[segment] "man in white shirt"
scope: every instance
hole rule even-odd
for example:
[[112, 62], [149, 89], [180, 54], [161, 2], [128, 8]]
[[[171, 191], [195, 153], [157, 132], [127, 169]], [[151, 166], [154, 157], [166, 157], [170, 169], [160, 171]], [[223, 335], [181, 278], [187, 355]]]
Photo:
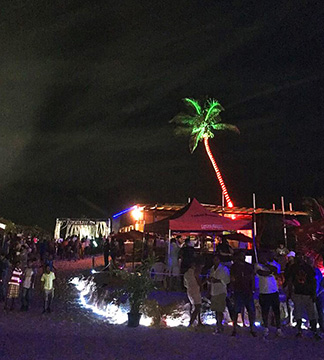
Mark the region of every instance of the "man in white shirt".
[[222, 326], [223, 318], [223, 314], [225, 310], [226, 306], [227, 286], [230, 281], [230, 273], [227, 267], [221, 264], [219, 255], [215, 254], [213, 261], [213, 266], [210, 273], [209, 280], [210, 284], [211, 302], [211, 310], [215, 312], [216, 316], [217, 326], [215, 330], [215, 333], [223, 332], [223, 324]]
[[268, 262], [267, 254], [261, 254], [260, 259], [260, 263], [256, 264], [255, 268], [257, 276], [259, 280], [259, 301], [261, 308], [262, 316], [264, 327], [264, 335], [265, 337], [269, 335], [268, 320], [270, 308], [271, 307], [274, 313], [277, 330], [277, 336], [282, 336], [281, 324], [280, 317], [280, 304], [278, 288], [277, 282], [275, 277], [279, 272], [278, 267]]

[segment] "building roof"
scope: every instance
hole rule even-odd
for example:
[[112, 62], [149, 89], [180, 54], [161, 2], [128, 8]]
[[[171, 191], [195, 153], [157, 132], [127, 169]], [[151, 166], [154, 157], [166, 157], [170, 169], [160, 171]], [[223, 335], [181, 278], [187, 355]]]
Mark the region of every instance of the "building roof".
[[179, 211], [176, 212], [172, 215], [162, 220], [153, 223], [145, 224], [145, 231], [150, 232], [157, 232], [166, 233], [170, 230], [181, 231], [201, 231], [205, 232], [231, 230], [252, 229], [252, 222], [249, 220], [233, 220], [227, 217], [222, 216], [219, 214], [208, 211], [208, 209], [202, 205], [194, 198], [194, 199]]
[[[222, 207], [221, 205], [207, 204], [201, 204], [209, 211], [217, 213], [232, 214], [248, 215], [252, 215], [255, 211], [256, 214], [273, 214], [282, 215], [282, 210], [280, 209], [275, 210], [271, 209], [261, 208], [256, 208], [256, 209], [249, 207], [232, 207], [234, 208]], [[142, 208], [145, 211], [150, 211], [155, 210], [159, 212], [174, 212], [179, 210], [188, 204], [170, 203], [165, 204], [137, 204], [137, 206]], [[285, 215], [296, 216], [308, 216], [308, 212], [294, 210], [292, 211], [285, 211]]]

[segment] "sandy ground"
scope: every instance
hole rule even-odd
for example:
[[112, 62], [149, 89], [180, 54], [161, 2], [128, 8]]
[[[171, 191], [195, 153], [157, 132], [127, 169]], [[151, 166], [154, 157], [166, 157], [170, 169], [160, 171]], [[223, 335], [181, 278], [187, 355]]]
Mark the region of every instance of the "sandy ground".
[[[12, 312], [4, 313], [2, 305], [0, 309], [0, 359], [44, 359], [64, 359], [92, 360], [151, 359], [157, 360], [162, 359], [251, 359], [258, 358], [262, 360], [287, 359], [324, 359], [324, 341], [319, 342], [308, 337], [298, 340], [294, 338], [294, 329], [285, 329], [286, 339], [275, 338], [273, 328], [269, 339], [265, 340], [261, 337], [261, 328], [257, 338], [251, 338], [247, 329], [241, 329], [239, 337], [235, 338], [230, 337], [231, 327], [227, 328], [223, 335], [212, 335], [212, 329], [208, 326], [198, 331], [191, 331], [184, 328], [160, 329], [141, 327], [133, 329], [123, 325], [111, 325], [92, 313], [81, 308], [77, 300], [77, 293], [75, 287], [67, 283], [70, 277], [91, 267], [91, 258], [75, 262], [57, 262], [58, 275], [53, 313], [42, 315], [42, 298], [37, 287], [33, 297], [31, 310], [27, 313], [18, 312], [18, 308]], [[101, 265], [101, 259], [96, 258], [96, 265]]]

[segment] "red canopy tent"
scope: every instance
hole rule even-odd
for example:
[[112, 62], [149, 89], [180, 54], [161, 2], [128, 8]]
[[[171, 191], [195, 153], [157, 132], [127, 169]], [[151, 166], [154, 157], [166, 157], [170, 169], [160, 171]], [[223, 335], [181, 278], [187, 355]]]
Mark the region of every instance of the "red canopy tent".
[[189, 204], [168, 218], [149, 224], [145, 224], [144, 231], [147, 232], [154, 232], [162, 234], [166, 234], [170, 231], [181, 231], [204, 232], [212, 232], [230, 230], [239, 230], [252, 229], [252, 222], [247, 220], [232, 220], [209, 211], [194, 198]]
[[209, 232], [217, 232], [227, 230], [241, 230], [252, 229], [252, 222], [245, 220], [233, 220], [211, 212], [206, 209], [194, 198], [190, 203], [170, 217], [150, 224], [145, 224], [144, 232], [153, 232], [163, 234], [168, 234], [169, 236], [168, 256], [170, 256], [170, 240], [172, 231]]

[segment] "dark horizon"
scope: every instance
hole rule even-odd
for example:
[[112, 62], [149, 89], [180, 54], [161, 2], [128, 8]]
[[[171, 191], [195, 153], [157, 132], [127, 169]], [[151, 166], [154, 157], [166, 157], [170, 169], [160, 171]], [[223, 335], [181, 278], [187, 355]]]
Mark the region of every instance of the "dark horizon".
[[221, 191], [201, 143], [191, 156], [188, 146], [189, 139], [175, 136], [169, 120], [185, 108], [181, 98], [209, 96], [218, 99], [224, 107], [223, 122], [237, 125], [242, 134], [216, 133], [210, 145], [235, 206], [252, 206], [252, 193], [256, 193], [257, 206], [271, 208], [274, 201], [280, 207], [280, 196], [284, 196], [287, 205], [291, 201], [295, 209], [301, 210], [303, 197], [322, 197], [324, 181], [323, 159], [324, 49], [323, 44], [322, 5], [288, 1], [274, 6], [266, 1], [251, 1], [247, 6], [237, 1], [151, 1], [143, 4], [130, 0], [121, 3], [98, 1], [92, 4], [79, 0], [44, 5], [40, 0], [33, 0], [26, 5], [18, 1], [8, 3], [0, 17], [2, 58], [0, 92], [1, 123], [0, 164], [0, 216], [20, 224], [38, 225], [52, 231], [56, 217], [101, 217], [105, 214], [110, 215], [135, 203], [186, 203], [188, 197], [207, 203], [221, 203]]

